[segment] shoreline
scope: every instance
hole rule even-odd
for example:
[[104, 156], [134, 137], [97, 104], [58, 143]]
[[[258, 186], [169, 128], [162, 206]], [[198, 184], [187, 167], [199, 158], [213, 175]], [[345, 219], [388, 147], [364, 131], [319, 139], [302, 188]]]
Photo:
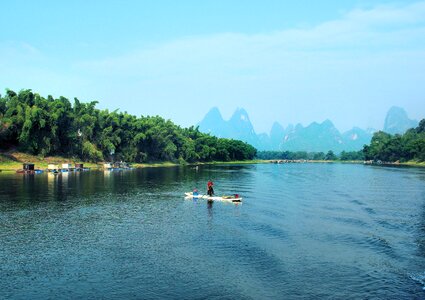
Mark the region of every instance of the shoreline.
[[[44, 170], [47, 169], [48, 164], [77, 163], [83, 163], [85, 167], [98, 170], [102, 169], [105, 162], [95, 163], [81, 161], [75, 158], [67, 158], [58, 156], [41, 158], [40, 157], [18, 152], [12, 153], [0, 153], [0, 172], [15, 172], [18, 170], [22, 169], [22, 164], [26, 162], [34, 163], [36, 168]], [[189, 163], [181, 164], [174, 162], [167, 161], [163, 162], [135, 163], [130, 163], [132, 167], [137, 168], [173, 167], [182, 166], [222, 165], [229, 164], [231, 165], [242, 164], [263, 164], [272, 163], [276, 164], [317, 163], [331, 163], [354, 164], [364, 164], [364, 161], [347, 161], [333, 160], [329, 161], [321, 160], [280, 160], [274, 159], [270, 160], [254, 159], [255, 160], [237, 161], [222, 161], [200, 162]], [[425, 167], [425, 162], [408, 161], [410, 162], [398, 163], [386, 163], [380, 165], [382, 166], [396, 166], [419, 167]], [[377, 164], [366, 164], [369, 165], [379, 165]]]
[[[168, 167], [191, 166], [211, 165], [228, 164], [250, 164], [269, 163], [269, 161], [250, 160], [248, 161], [232, 161], [224, 162], [226, 161], [201, 162], [189, 163], [181, 164], [173, 162], [168, 161], [162, 162], [138, 163], [130, 163], [132, 168], [149, 168]], [[15, 172], [22, 169], [24, 161], [0, 161], [0, 172]], [[46, 170], [49, 164], [61, 164], [62, 160], [60, 161], [43, 161], [30, 160], [26, 162], [34, 163], [36, 169]], [[78, 161], [78, 163], [83, 163], [85, 167], [92, 169], [98, 170], [102, 170], [105, 162], [97, 163]], [[63, 163], [75, 162], [71, 159], [67, 160], [63, 157]]]

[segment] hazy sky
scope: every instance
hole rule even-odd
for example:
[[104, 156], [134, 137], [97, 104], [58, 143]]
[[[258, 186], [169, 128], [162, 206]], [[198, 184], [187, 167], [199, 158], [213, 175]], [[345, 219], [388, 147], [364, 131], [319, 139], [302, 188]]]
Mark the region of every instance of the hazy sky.
[[82, 101], [99, 100], [99, 108], [118, 109], [137, 115], [160, 115], [186, 127], [199, 122], [211, 107], [217, 106], [225, 118], [229, 118], [236, 108], [242, 107], [246, 109], [257, 132], [268, 132], [273, 122], [308, 124], [313, 121], [332, 120], [339, 129], [347, 130], [353, 126], [382, 128], [386, 112], [393, 105], [404, 107], [411, 118], [420, 119], [425, 117], [425, 1], [384, 1], [372, 0], [298, 1], [270, 0], [256, 1], [200, 0], [105, 1], [16, 1], [5, 1], [1, 4], [0, 31], [0, 90], [3, 95], [6, 88], [17, 90], [29, 88], [42, 95], [77, 97]]

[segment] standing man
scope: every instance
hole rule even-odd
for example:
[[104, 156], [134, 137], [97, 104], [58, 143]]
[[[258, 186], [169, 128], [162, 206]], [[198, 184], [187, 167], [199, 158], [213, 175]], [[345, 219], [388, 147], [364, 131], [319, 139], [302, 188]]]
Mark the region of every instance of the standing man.
[[214, 192], [213, 185], [214, 185], [212, 181], [210, 179], [207, 184], [207, 194], [211, 197], [213, 196]]

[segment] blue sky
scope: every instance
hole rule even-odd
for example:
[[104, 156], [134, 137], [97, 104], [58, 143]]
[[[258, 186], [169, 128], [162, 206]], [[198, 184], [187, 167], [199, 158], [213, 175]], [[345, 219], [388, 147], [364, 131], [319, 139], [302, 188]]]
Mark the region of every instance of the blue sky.
[[353, 126], [382, 128], [386, 112], [393, 104], [404, 107], [411, 118], [425, 118], [425, 1], [375, 1], [357, 0], [335, 1], [221, 1], [29, 1], [15, 1], [3, 2], [0, 23], [0, 90], [29, 88], [43, 95], [77, 97], [83, 101], [99, 100], [99, 108], [118, 109], [137, 115], [160, 115], [186, 127], [199, 122], [211, 107], [217, 106], [227, 119], [238, 106], [246, 109], [257, 132], [268, 132], [273, 122], [306, 124], [331, 119], [340, 130], [348, 130]]

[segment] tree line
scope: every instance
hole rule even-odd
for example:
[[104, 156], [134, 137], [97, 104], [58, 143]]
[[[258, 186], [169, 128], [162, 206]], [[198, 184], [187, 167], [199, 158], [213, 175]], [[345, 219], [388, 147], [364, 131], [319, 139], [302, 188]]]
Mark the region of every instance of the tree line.
[[393, 135], [380, 131], [375, 133], [372, 138], [370, 145], [365, 145], [363, 151], [366, 160], [372, 160], [376, 161], [379, 160], [385, 162], [395, 162], [397, 161], [404, 162], [413, 160], [418, 161], [425, 161], [425, 119], [422, 119], [419, 124], [418, 127], [409, 129], [403, 135], [397, 134]]
[[29, 90], [22, 90], [17, 93], [11, 90], [6, 90], [6, 94], [0, 97], [0, 148], [5, 149], [15, 148], [23, 152], [44, 156], [51, 155], [60, 155], [79, 158], [87, 161], [118, 160], [133, 162], [167, 161], [190, 162], [224, 161], [253, 159], [257, 152], [253, 146], [238, 140], [219, 138], [200, 132], [197, 127], [183, 128], [159, 116], [145, 116], [137, 117], [126, 112], [102, 110], [96, 108], [97, 101], [84, 103], [75, 98], [73, 105], [65, 96], [55, 99], [51, 96], [45, 98]]
[[261, 151], [257, 153], [257, 158], [261, 159], [270, 160], [302, 160], [300, 159], [309, 160], [322, 160], [327, 161], [336, 160], [349, 161], [364, 160], [364, 156], [362, 151], [348, 151], [350, 152], [342, 151], [338, 156], [331, 150], [326, 153], [322, 152], [314, 152], [298, 151], [294, 152], [290, 151]]

